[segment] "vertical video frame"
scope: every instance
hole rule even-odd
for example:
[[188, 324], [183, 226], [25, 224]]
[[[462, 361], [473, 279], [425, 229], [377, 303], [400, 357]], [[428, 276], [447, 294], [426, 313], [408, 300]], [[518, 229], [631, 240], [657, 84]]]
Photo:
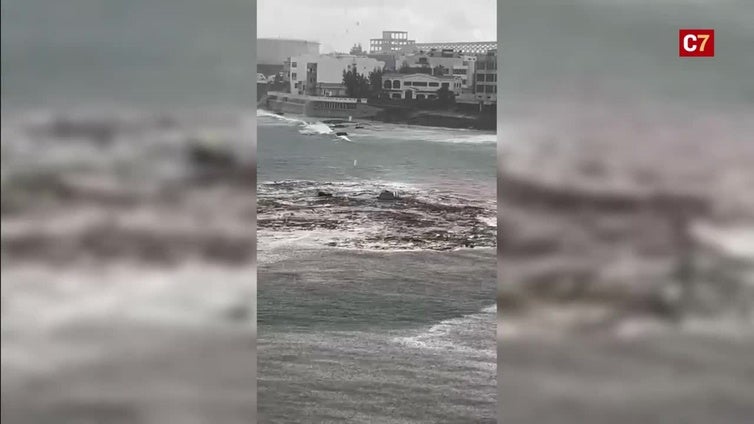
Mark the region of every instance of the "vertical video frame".
[[258, 4], [257, 77], [258, 195], [258, 361], [259, 419], [263, 422], [496, 422], [495, 292], [496, 288], [496, 131], [497, 79], [496, 4], [492, 1], [475, 1], [438, 8], [424, 1], [365, 3], [262, 0]]

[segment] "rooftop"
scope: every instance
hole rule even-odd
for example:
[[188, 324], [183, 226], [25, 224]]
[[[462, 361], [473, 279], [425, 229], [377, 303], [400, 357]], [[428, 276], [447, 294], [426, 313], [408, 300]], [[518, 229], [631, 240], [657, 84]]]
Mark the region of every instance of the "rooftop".
[[458, 76], [437, 76], [425, 73], [413, 73], [407, 74], [396, 72], [383, 72], [383, 78], [387, 77], [391, 78], [404, 77], [402, 78], [411, 77], [417, 77], [415, 76], [433, 78], [443, 80], [453, 80], [461, 77]]

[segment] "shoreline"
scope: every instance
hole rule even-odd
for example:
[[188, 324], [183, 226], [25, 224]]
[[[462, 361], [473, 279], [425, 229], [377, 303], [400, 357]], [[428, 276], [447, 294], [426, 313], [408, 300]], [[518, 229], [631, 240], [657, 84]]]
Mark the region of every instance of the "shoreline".
[[[407, 108], [401, 106], [367, 102], [367, 105], [379, 110], [373, 115], [356, 118], [362, 120], [369, 120], [387, 123], [459, 129], [469, 129], [487, 131], [495, 131], [497, 127], [497, 117], [495, 109], [488, 108], [485, 112], [441, 109]], [[266, 95], [257, 101], [257, 110], [266, 110], [274, 114], [285, 113], [285, 110], [278, 110], [266, 109], [264, 100]], [[320, 117], [312, 116], [303, 113], [299, 116], [321, 120], [328, 119], [347, 119], [347, 117], [324, 116]], [[453, 104], [452, 108], [472, 108], [473, 105], [463, 104]]]
[[[450, 114], [433, 113], [430, 111], [421, 110], [409, 117], [379, 116], [360, 118], [353, 122], [384, 123], [448, 129], [458, 129], [479, 131], [496, 132], [496, 120], [495, 116], [487, 117], [476, 117], [454, 113], [455, 117]], [[279, 117], [292, 117], [299, 120], [312, 123], [320, 122], [324, 122], [328, 120], [347, 120], [347, 118], [315, 117], [299, 114], [279, 114], [271, 110], [257, 107], [257, 111], [264, 111]]]

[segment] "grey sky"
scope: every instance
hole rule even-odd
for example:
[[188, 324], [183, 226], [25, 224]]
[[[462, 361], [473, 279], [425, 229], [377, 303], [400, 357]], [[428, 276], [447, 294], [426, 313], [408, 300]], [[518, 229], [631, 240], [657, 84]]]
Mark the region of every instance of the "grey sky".
[[417, 0], [257, 0], [257, 36], [261, 38], [287, 38], [304, 39], [321, 42], [321, 52], [341, 51], [346, 52], [357, 42], [367, 49], [370, 38], [379, 38], [383, 30], [409, 31], [409, 38], [421, 42], [474, 41], [496, 41], [496, 0], [466, 0], [453, 2]]

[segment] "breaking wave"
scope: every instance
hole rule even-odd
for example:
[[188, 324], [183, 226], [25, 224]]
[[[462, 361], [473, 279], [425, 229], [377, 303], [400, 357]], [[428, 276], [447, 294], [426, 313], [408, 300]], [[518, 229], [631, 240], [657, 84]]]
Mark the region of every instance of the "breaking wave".
[[491, 305], [478, 312], [460, 317], [444, 320], [425, 329], [421, 330], [416, 334], [409, 336], [395, 337], [392, 342], [411, 348], [435, 350], [470, 354], [490, 359], [495, 357], [494, 340], [496, 305]]
[[312, 124], [306, 123], [302, 124], [303, 128], [299, 130], [299, 133], [306, 135], [327, 134], [332, 134], [333, 132], [331, 128], [327, 125], [321, 122], [311, 123]]

